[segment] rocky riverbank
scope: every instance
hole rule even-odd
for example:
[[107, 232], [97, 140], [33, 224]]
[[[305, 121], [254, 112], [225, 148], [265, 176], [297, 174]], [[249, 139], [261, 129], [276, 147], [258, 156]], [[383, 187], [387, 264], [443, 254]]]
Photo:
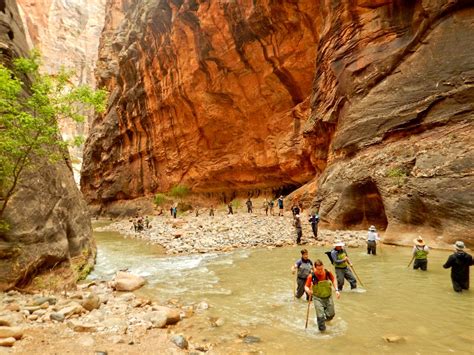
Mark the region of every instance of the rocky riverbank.
[[[168, 254], [180, 254], [203, 253], [215, 251], [228, 251], [236, 249], [267, 247], [282, 247], [288, 245], [294, 245], [296, 241], [296, 232], [293, 226], [291, 213], [286, 212], [286, 216], [268, 216], [260, 214], [241, 213], [230, 215], [219, 211], [213, 216], [202, 214], [196, 217], [194, 213], [184, 214], [175, 219], [168, 215], [150, 216], [150, 227], [135, 233], [131, 220], [116, 221], [104, 227], [97, 228], [98, 231], [115, 231], [129, 237], [147, 240], [152, 243], [162, 245]], [[367, 235], [367, 231], [335, 231], [320, 229], [318, 235], [318, 239], [314, 238], [307, 216], [302, 215], [303, 235], [302, 244], [321, 246], [332, 245], [336, 239], [344, 241], [348, 247], [358, 247], [364, 245]]]
[[[0, 295], [0, 349], [11, 347], [13, 352], [28, 353], [86, 353], [106, 354], [111, 351], [122, 353], [162, 353], [177, 354], [188, 349], [199, 351], [209, 350], [211, 344], [191, 344], [179, 330], [181, 321], [193, 316], [195, 312], [205, 312], [210, 306], [204, 302], [184, 306], [172, 299], [166, 304], [159, 304], [147, 298], [142, 298], [131, 292], [119, 292], [118, 290], [127, 286], [121, 281], [112, 282], [108, 281], [96, 281], [78, 286], [76, 290], [58, 293], [23, 294], [13, 290]], [[133, 275], [126, 282], [135, 283]]]

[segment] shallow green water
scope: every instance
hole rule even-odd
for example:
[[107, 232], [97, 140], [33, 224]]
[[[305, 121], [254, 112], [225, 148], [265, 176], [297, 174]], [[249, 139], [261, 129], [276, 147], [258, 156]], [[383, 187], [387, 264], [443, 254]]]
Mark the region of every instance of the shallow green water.
[[[203, 300], [209, 303], [211, 308], [194, 316], [185, 334], [191, 335], [194, 343], [214, 342], [229, 353], [248, 351], [261, 351], [268, 354], [329, 353], [439, 354], [444, 353], [474, 354], [474, 290], [458, 295], [452, 290], [448, 271], [441, 267], [451, 252], [433, 250], [429, 257], [428, 272], [415, 271], [407, 268], [411, 249], [387, 246], [375, 257], [367, 255], [363, 249], [350, 249], [349, 253], [357, 272], [365, 285], [365, 290], [343, 292], [340, 300], [336, 300], [336, 315], [325, 334], [319, 333], [315, 324], [315, 311], [311, 305], [309, 327], [304, 331], [307, 302], [294, 299], [292, 294], [293, 280], [289, 268], [299, 258], [299, 247], [287, 248], [244, 250], [231, 253], [165, 257], [161, 248], [142, 241], [125, 239], [114, 233], [97, 233], [98, 255], [96, 269], [91, 277], [110, 279], [116, 270], [126, 268], [147, 278], [148, 283], [140, 292], [159, 300], [177, 299], [184, 304], [197, 303]], [[236, 335], [244, 329], [262, 340], [256, 344], [243, 344]], [[327, 264], [326, 249], [309, 248], [312, 261], [320, 257]], [[403, 343], [388, 344], [382, 339], [386, 335], [398, 335], [407, 338]], [[206, 321], [207, 317], [220, 317], [226, 322], [220, 327], [210, 327]]]

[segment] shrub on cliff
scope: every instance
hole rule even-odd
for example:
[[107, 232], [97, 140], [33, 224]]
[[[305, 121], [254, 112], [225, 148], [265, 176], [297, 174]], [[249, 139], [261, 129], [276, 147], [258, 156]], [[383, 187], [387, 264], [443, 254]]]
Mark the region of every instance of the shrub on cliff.
[[13, 68], [8, 68], [0, 64], [0, 218], [2, 229], [8, 226], [2, 217], [9, 201], [15, 192], [24, 173], [30, 169], [34, 169], [46, 159], [52, 162], [68, 158], [66, 147], [67, 143], [62, 140], [58, 125], [59, 120], [71, 119], [81, 123], [85, 118], [82, 112], [87, 109], [92, 109], [98, 112], [103, 112], [105, 108], [107, 92], [103, 90], [94, 91], [88, 86], [74, 86], [70, 80], [71, 74], [64, 69], [53, 75], [40, 73], [40, 55], [34, 51], [29, 58], [19, 58], [13, 61]]
[[172, 187], [169, 193], [170, 196], [177, 198], [183, 198], [189, 195], [190, 191], [190, 190], [187, 186], [183, 185], [177, 185], [173, 187]]

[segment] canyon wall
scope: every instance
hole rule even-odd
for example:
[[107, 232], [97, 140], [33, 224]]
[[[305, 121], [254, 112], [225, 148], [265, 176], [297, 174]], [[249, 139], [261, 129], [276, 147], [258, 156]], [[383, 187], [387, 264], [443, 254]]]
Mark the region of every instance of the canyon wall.
[[[43, 63], [42, 69], [50, 73], [56, 73], [63, 67], [73, 71], [72, 79], [74, 84], [79, 85], [87, 84], [95, 88], [95, 80], [94, 71], [98, 53], [99, 38], [103, 28], [105, 7], [105, 0], [17, 0], [30, 48], [37, 48], [41, 51]], [[60, 123], [64, 140], [70, 140], [77, 136], [87, 137], [89, 129], [89, 122], [78, 123], [73, 121], [65, 121]], [[81, 167], [83, 146], [70, 148], [76, 181], [79, 182], [79, 175]]]
[[311, 116], [305, 127], [306, 137], [330, 135], [330, 140], [313, 148], [328, 156], [327, 168], [318, 179], [318, 191], [312, 206], [319, 208], [325, 222], [334, 228], [363, 227], [373, 224], [386, 231], [387, 241], [410, 243], [413, 236], [420, 234], [450, 243], [457, 239], [472, 240], [474, 201], [473, 155], [474, 81], [474, 5], [472, 1], [373, 1], [342, 2], [324, 1], [320, 3], [325, 10], [323, 26], [317, 29], [320, 35], [316, 71], [311, 102]]
[[111, 95], [107, 114], [96, 119], [84, 153], [85, 161], [81, 178], [81, 188], [90, 204], [106, 205], [110, 202], [130, 199], [168, 189], [177, 184], [187, 185], [195, 192], [224, 193], [228, 195], [236, 191], [255, 191], [298, 187], [313, 177], [323, 163], [313, 156], [306, 141], [302, 139], [302, 126], [308, 114], [317, 38], [313, 18], [317, 12], [317, 6], [309, 1], [278, 4], [272, 1], [255, 2], [251, 1], [161, 1], [145, 3], [114, 0], [107, 3], [107, 15], [100, 47], [98, 69], [98, 84], [109, 88]]
[[404, 243], [420, 233], [441, 244], [458, 238], [471, 239], [473, 203], [473, 85], [474, 81], [473, 2], [466, 0], [376, 0], [336, 1], [332, 0], [276, 2], [270, 1], [222, 1], [164, 0], [146, 4], [115, 0], [109, 0], [97, 67], [98, 82], [112, 91], [107, 114], [96, 119], [86, 147], [81, 188], [90, 204], [105, 209], [112, 203], [164, 191], [179, 183], [187, 185], [197, 192], [230, 194], [236, 191], [288, 191], [301, 187], [290, 196], [299, 196], [320, 212], [323, 224], [331, 228], [365, 228], [372, 224], [385, 231], [387, 240]]
[[[27, 284], [35, 276], [52, 269], [61, 268], [62, 274], [56, 278], [57, 286], [68, 286], [62, 284], [61, 275], [68, 282], [74, 283], [78, 273], [92, 266], [95, 258], [95, 244], [92, 238], [91, 224], [86, 205], [73, 179], [72, 169], [68, 160], [63, 160], [53, 165], [47, 162], [39, 163], [30, 171], [22, 175], [19, 187], [7, 206], [3, 216], [10, 226], [8, 231], [0, 231], [0, 291]], [[16, 3], [12, 0], [0, 1], [0, 62], [8, 66], [14, 58], [27, 54], [27, 43]]]

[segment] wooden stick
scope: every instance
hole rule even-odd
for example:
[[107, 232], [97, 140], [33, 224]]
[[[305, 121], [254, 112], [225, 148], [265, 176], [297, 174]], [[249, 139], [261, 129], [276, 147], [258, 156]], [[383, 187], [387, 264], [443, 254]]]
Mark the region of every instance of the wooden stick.
[[353, 266], [354, 265], [349, 264], [349, 266], [354, 273], [360, 284], [364, 287], [365, 287], [365, 286], [358, 275]]
[[407, 267], [408, 269], [414, 260], [415, 258], [415, 256], [414, 254]]
[[312, 294], [308, 300], [308, 304], [306, 317], [305, 328], [306, 329], [307, 329], [309, 316], [310, 308], [312, 298]]

